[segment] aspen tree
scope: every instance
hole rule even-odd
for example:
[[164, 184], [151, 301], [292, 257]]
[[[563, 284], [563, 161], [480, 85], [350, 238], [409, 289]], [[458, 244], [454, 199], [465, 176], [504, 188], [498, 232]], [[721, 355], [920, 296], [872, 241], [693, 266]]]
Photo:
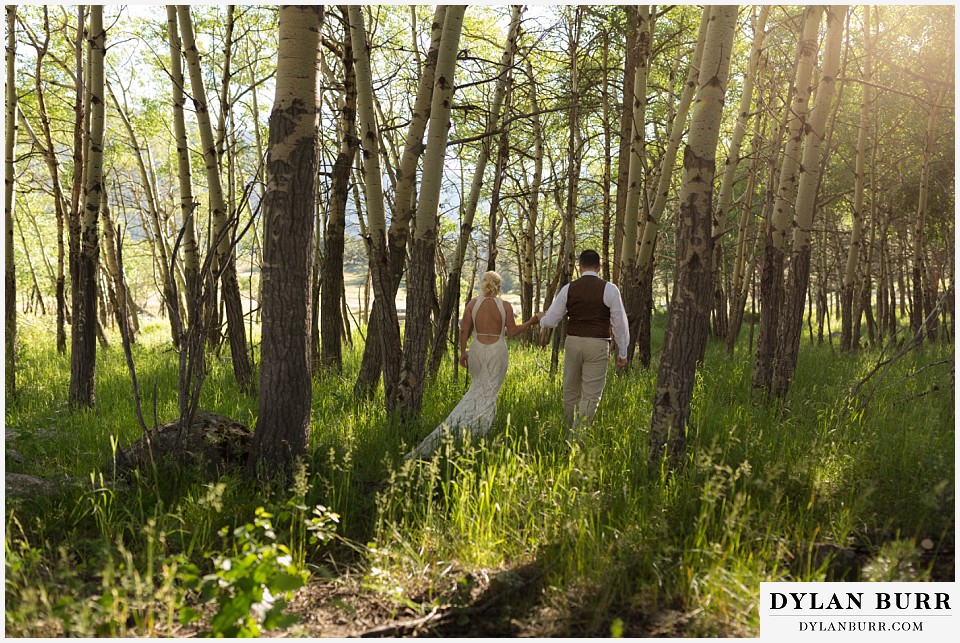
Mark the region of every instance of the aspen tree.
[[[659, 223], [665, 211], [678, 150], [686, 124], [688, 112], [696, 90], [707, 29], [712, 8], [709, 4], [703, 8], [703, 16], [683, 91], [674, 116], [665, 152], [662, 157], [655, 186], [651, 186], [654, 191], [652, 206], [644, 210], [646, 215], [642, 222], [642, 234], [637, 252], [637, 267], [640, 293], [639, 318], [636, 335], [640, 362], [643, 367], [649, 366], [651, 357], [650, 332], [652, 308], [653, 258]], [[648, 187], [647, 198], [651, 195]]]
[[534, 282], [539, 287], [540, 281], [534, 274], [537, 268], [535, 240], [537, 235], [540, 193], [542, 183], [544, 150], [542, 129], [539, 113], [539, 106], [537, 94], [537, 84], [529, 57], [525, 64], [527, 75], [531, 113], [531, 126], [534, 144], [533, 155], [533, 176], [528, 190], [529, 198], [526, 221], [522, 231], [522, 255], [521, 302], [522, 318], [527, 319], [534, 314], [539, 298], [534, 295]]
[[840, 346], [841, 351], [849, 351], [851, 347], [853, 296], [857, 272], [863, 225], [865, 182], [864, 178], [867, 137], [869, 126], [870, 109], [872, 101], [871, 73], [872, 41], [870, 31], [870, 21], [871, 7], [867, 6], [864, 10], [864, 32], [865, 54], [862, 92], [854, 174], [855, 178], [851, 239], [843, 276], [841, 308], [842, 312]]
[[[394, 202], [394, 211], [387, 237], [390, 251], [391, 289], [395, 298], [403, 274], [408, 242], [410, 223], [416, 209], [416, 191], [417, 165], [424, 150], [423, 141], [430, 115], [436, 68], [446, 9], [446, 5], [437, 5], [431, 25], [431, 39], [425, 62], [422, 66], [411, 118], [398, 171]], [[372, 394], [372, 390], [381, 369], [382, 356], [379, 351], [379, 343], [367, 341], [365, 347], [355, 391]], [[379, 305], [375, 299], [369, 334], [378, 332]]]
[[[934, 313], [933, 302], [929, 296], [929, 277], [926, 273], [925, 244], [925, 224], [930, 182], [931, 166], [933, 160], [937, 118], [946, 98], [947, 84], [943, 84], [938, 90], [929, 109], [924, 139], [923, 158], [919, 189], [916, 223], [912, 233], [913, 244], [912, 253], [912, 286], [913, 296], [910, 311], [910, 324], [912, 333], [923, 339], [924, 332], [923, 321]], [[948, 67], [948, 79], [950, 79], [953, 67], [951, 63]], [[927, 328], [926, 335], [930, 332]]]
[[642, 206], [645, 211], [649, 204], [642, 196], [645, 188], [644, 173], [646, 96], [652, 35], [649, 6], [639, 6], [637, 28], [638, 56], [632, 85], [634, 94], [632, 103], [631, 138], [626, 198], [623, 217], [623, 239], [620, 252], [622, 263], [621, 281], [624, 301], [629, 323], [629, 342], [627, 360], [632, 361], [637, 341], [642, 304], [645, 299], [640, 291], [640, 278], [637, 261], [638, 226], [647, 216], [639, 217]]
[[182, 49], [177, 21], [177, 10], [175, 5], [166, 5], [167, 31], [170, 50], [170, 67], [173, 114], [173, 128], [176, 148], [177, 168], [181, 221], [184, 232], [182, 242], [188, 316], [187, 323], [199, 323], [191, 318], [193, 303], [199, 295], [200, 282], [198, 282], [200, 266], [195, 219], [196, 204], [194, 199], [191, 175], [191, 164], [186, 132], [184, 109], [185, 104]]
[[670, 311], [654, 394], [649, 456], [652, 463], [657, 465], [665, 457], [670, 468], [680, 467], [686, 452], [686, 431], [697, 367], [703, 356], [707, 341], [712, 289], [711, 282], [713, 238], [710, 233], [716, 151], [727, 83], [738, 10], [737, 5], [723, 5], [704, 12], [704, 21], [709, 21], [703, 49], [703, 59], [697, 81], [697, 95], [684, 154], [677, 224], [677, 263]]
[[126, 130], [138, 169], [146, 203], [148, 217], [153, 229], [156, 251], [158, 258], [157, 265], [161, 283], [162, 295], [169, 312], [170, 332], [173, 346], [179, 350], [181, 331], [179, 327], [180, 313], [172, 309], [179, 306], [178, 298], [174, 296], [175, 289], [172, 284], [171, 264], [164, 239], [165, 235], [161, 226], [160, 215], [154, 189], [155, 182], [148, 172], [143, 149], [124, 107], [120, 102], [109, 82], [106, 82], [106, 89], [113, 101], [117, 113]]
[[386, 409], [388, 413], [394, 411], [397, 401], [397, 389], [400, 372], [401, 339], [395, 300], [390, 288], [391, 278], [388, 247], [386, 240], [386, 224], [380, 159], [378, 127], [375, 119], [370, 55], [363, 18], [362, 6], [349, 5], [348, 10], [350, 34], [357, 82], [357, 112], [362, 156], [365, 199], [367, 211], [367, 228], [370, 270], [375, 298], [383, 301], [379, 310], [379, 338], [383, 360], [383, 377]]
[[5, 53], [6, 73], [5, 169], [5, 230], [5, 339], [6, 363], [5, 380], [7, 389], [12, 396], [16, 396], [16, 353], [17, 349], [16, 290], [16, 278], [14, 256], [14, 232], [13, 213], [15, 201], [15, 178], [14, 157], [17, 129], [16, 54], [16, 5], [6, 5], [7, 44]]
[[817, 51], [817, 38], [822, 10], [818, 5], [805, 8], [803, 25], [798, 44], [798, 54], [785, 133], [787, 138], [779, 173], [777, 187], [773, 195], [773, 210], [768, 222], [761, 282], [761, 317], [756, 359], [752, 384], [753, 388], [769, 392], [772, 383], [779, 319], [783, 296], [783, 276], [786, 248], [791, 225], [799, 162], [811, 87], [811, 78]]
[[[343, 288], [343, 258], [345, 238], [346, 210], [349, 193], [350, 169], [354, 164], [359, 142], [356, 129], [357, 107], [357, 85], [349, 34], [348, 32], [342, 44], [343, 84], [342, 106], [340, 110], [340, 124], [339, 128], [340, 144], [331, 172], [330, 193], [327, 205], [327, 219], [324, 229], [323, 269], [320, 275], [320, 367], [340, 371], [342, 367], [342, 341], [343, 323], [340, 308], [341, 292]], [[372, 341], [368, 344], [378, 344]]]
[[405, 414], [416, 414], [421, 410], [427, 350], [430, 338], [430, 318], [432, 294], [435, 277], [436, 228], [445, 154], [449, 132], [457, 54], [466, 5], [450, 5], [446, 10], [436, 69], [419, 198], [417, 205], [410, 264], [407, 274], [407, 300], [403, 360], [399, 383], [399, 402]]
[[613, 251], [612, 282], [622, 285], [622, 249], [627, 188], [632, 145], [633, 109], [635, 91], [633, 85], [636, 67], [639, 58], [638, 41], [638, 6], [628, 4], [623, 7], [626, 20], [626, 32], [623, 75], [622, 81], [623, 93], [620, 116], [620, 133], [618, 157], [617, 184], [613, 238]]
[[253, 392], [253, 375], [247, 350], [242, 308], [234, 258], [232, 231], [234, 224], [227, 211], [217, 159], [216, 146], [210, 120], [206, 95], [189, 5], [178, 5], [177, 10], [184, 53], [188, 64], [193, 104], [195, 108], [203, 152], [213, 226], [211, 242], [215, 258], [211, 268], [214, 274], [220, 274], [221, 290], [227, 316], [227, 328], [234, 374], [241, 391]]
[[70, 402], [74, 406], [93, 406], [95, 402], [94, 379], [96, 362], [97, 318], [97, 291], [99, 256], [99, 214], [102, 188], [102, 163], [104, 124], [104, 69], [105, 35], [103, 24], [103, 6], [93, 4], [90, 8], [90, 17], [87, 43], [88, 47], [87, 65], [89, 82], [86, 87], [87, 101], [90, 106], [90, 123], [84, 172], [83, 201], [83, 217], [80, 232], [80, 250], [77, 258], [72, 332]]
[[[736, 173], [740, 159], [740, 150], [747, 130], [756, 79], [765, 37], [765, 29], [770, 10], [770, 6], [762, 6], [758, 17], [754, 6], [752, 24], [753, 41], [747, 70], [744, 79], [733, 132], [724, 165], [717, 202], [713, 217], [712, 234], [718, 243], [718, 251], [722, 246], [722, 238], [729, 223], [728, 219]], [[726, 295], [723, 286], [723, 276], [721, 252], [714, 252], [714, 315], [717, 322], [714, 327], [715, 337], [726, 337], [728, 324]]]
[[[459, 299], [460, 283], [469, 240], [473, 231], [474, 220], [483, 184], [485, 169], [488, 162], [492, 146], [491, 136], [485, 136], [482, 141], [466, 202], [463, 208], [456, 253], [452, 262], [451, 269], [442, 296], [432, 344], [429, 371], [434, 373], [439, 366], [446, 344], [446, 331], [454, 314], [454, 302]], [[507, 42], [499, 62], [497, 79], [486, 123], [485, 132], [490, 133], [494, 132], [500, 119], [502, 105], [506, 93], [509, 67], [512, 66], [515, 55], [520, 25], [520, 7], [515, 6], [511, 13], [511, 21], [507, 34]]]
[[780, 398], [785, 397], [795, 370], [804, 313], [804, 302], [809, 284], [811, 253], [810, 238], [815, 213], [826, 124], [835, 92], [836, 80], [839, 69], [841, 45], [847, 5], [830, 5], [826, 7], [827, 27], [825, 38], [825, 51], [814, 104], [811, 110], [798, 171], [799, 175], [793, 225], [793, 245], [787, 277], [779, 329], [777, 335], [777, 352], [772, 382], [772, 392]]
[[67, 314], [66, 291], [66, 272], [64, 238], [66, 220], [71, 207], [64, 194], [59, 159], [55, 151], [50, 121], [46, 103], [46, 93], [42, 75], [51, 39], [48, 6], [43, 6], [43, 41], [40, 42], [27, 32], [37, 50], [35, 69], [35, 93], [39, 123], [43, 138], [42, 143], [28, 124], [27, 128], [42, 154], [51, 177], [57, 228], [57, 264], [55, 280], [56, 311], [56, 342], [57, 352], [62, 354], [66, 352], [66, 322]]
[[285, 6], [280, 7], [277, 73], [274, 105], [270, 116], [267, 169], [267, 186], [264, 205], [262, 333], [258, 417], [253, 446], [248, 463], [248, 473], [273, 475], [290, 473], [296, 459], [305, 456], [309, 434], [312, 395], [310, 338], [311, 288], [318, 157], [319, 95], [318, 87], [321, 10], [319, 6]]
[[[558, 209], [561, 213], [560, 255], [557, 259], [557, 290], [572, 279], [574, 273], [575, 251], [575, 224], [578, 206], [581, 161], [583, 148], [580, 127], [580, 40], [583, 24], [583, 6], [574, 6], [572, 16], [566, 20], [567, 26], [567, 58], [570, 69], [570, 107], [567, 120], [568, 128], [566, 159], [566, 187], [565, 202], [561, 205], [557, 193]], [[558, 326], [553, 336], [550, 373], [555, 374], [558, 368], [560, 348], [564, 344], [566, 333], [566, 322], [564, 318]]]

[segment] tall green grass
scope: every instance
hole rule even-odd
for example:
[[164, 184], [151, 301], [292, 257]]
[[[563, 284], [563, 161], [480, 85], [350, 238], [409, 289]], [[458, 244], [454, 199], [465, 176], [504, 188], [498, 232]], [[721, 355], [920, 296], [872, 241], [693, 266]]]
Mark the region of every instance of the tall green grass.
[[[750, 392], [752, 356], [742, 350], [729, 359], [720, 344], [710, 344], [695, 387], [685, 469], [672, 476], [648, 465], [647, 452], [655, 367], [618, 376], [611, 371], [597, 416], [576, 446], [564, 440], [560, 378], [549, 374], [549, 352], [511, 343], [510, 365], [493, 429], [486, 437], [444, 444], [430, 461], [404, 462], [401, 456], [443, 420], [467, 387], [462, 368], [456, 381], [448, 361], [426, 388], [422, 417], [404, 425], [384, 414], [382, 392], [371, 401], [353, 398], [351, 387], [360, 363], [360, 342], [347, 351], [344, 373], [315, 378], [310, 448], [299, 488], [255, 487], [240, 479], [205, 480], [197, 471], [169, 470], [115, 481], [110, 463], [113, 444], [126, 445], [138, 436], [127, 373], [118, 347], [98, 352], [97, 409], [74, 412], [66, 404], [69, 362], [55, 353], [48, 328], [41, 321], [21, 325], [20, 399], [8, 400], [6, 420], [26, 461], [7, 470], [82, 479], [55, 498], [8, 502], [6, 508], [7, 631], [21, 635], [169, 633], [183, 607], [193, 600], [178, 574], [190, 563], [208, 570], [210, 556], [237, 547], [220, 529], [250, 522], [258, 505], [273, 511], [276, 536], [308, 570], [354, 568], [367, 585], [399, 605], [424, 610], [449, 600], [450, 580], [517, 569], [534, 570], [542, 591], [529, 609], [550, 608], [573, 633], [607, 635], [626, 621], [628, 634], [644, 631], [646, 615], [669, 611], [685, 613], [684, 632], [690, 635], [757, 635], [759, 581], [788, 578], [824, 579], [829, 561], [801, 564], [803, 553], [819, 542], [878, 553], [868, 572], [880, 578], [892, 568], [909, 569], [908, 580], [929, 578], [929, 563], [919, 558], [915, 544], [926, 538], [938, 544], [954, 532], [954, 388], [945, 365], [909, 374], [952, 353], [952, 346], [929, 345], [899, 360], [863, 413], [851, 413], [849, 390], [876, 362], [877, 350], [844, 356], [804, 341], [791, 393], [780, 407], [758, 403]], [[148, 327], [134, 353], [147, 417], [163, 422], [176, 417], [176, 359], [159, 324]], [[213, 359], [200, 406], [255, 426], [257, 400], [238, 393], [227, 358]], [[323, 546], [309, 544], [302, 526], [307, 508], [320, 503], [340, 514], [339, 537]], [[656, 356], [663, 333], [660, 325], [654, 334]]]

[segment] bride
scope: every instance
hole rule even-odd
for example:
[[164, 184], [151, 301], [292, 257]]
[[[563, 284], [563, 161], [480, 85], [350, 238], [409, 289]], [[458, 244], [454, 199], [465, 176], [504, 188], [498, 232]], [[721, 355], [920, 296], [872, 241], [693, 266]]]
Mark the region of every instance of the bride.
[[[466, 304], [461, 322], [460, 339], [460, 364], [469, 369], [471, 385], [468, 391], [446, 419], [413, 450], [407, 455], [407, 459], [429, 456], [439, 443], [443, 434], [448, 431], [455, 437], [465, 431], [477, 436], [483, 435], [491, 428], [496, 412], [497, 398], [506, 374], [508, 363], [508, 352], [504, 335], [515, 336], [539, 321], [543, 313], [538, 313], [522, 324], [516, 324], [513, 310], [510, 304], [500, 298], [502, 280], [499, 274], [489, 270], [482, 276], [480, 284], [480, 295]], [[468, 354], [467, 339], [474, 331], [474, 338]]]

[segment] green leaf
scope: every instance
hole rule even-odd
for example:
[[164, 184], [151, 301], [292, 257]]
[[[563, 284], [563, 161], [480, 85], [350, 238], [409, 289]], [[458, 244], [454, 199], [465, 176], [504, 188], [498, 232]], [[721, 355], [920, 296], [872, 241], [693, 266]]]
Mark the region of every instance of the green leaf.
[[187, 625], [199, 619], [200, 613], [196, 609], [189, 607], [184, 607], [180, 609], [178, 620], [181, 625]]
[[282, 592], [287, 591], [293, 591], [303, 586], [304, 582], [300, 575], [292, 574], [280, 574], [271, 579], [269, 585], [270, 589]]

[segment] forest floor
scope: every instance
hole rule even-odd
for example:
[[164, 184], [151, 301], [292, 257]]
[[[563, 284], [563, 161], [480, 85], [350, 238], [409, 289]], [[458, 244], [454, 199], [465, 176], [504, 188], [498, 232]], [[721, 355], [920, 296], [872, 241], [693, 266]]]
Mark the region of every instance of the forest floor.
[[[730, 358], [719, 343], [711, 343], [695, 389], [686, 469], [674, 477], [646, 466], [655, 366], [609, 377], [597, 418], [574, 448], [563, 439], [559, 377], [550, 373], [550, 350], [511, 342], [510, 365], [493, 430], [486, 440], [444, 445], [430, 461], [404, 462], [401, 456], [444, 418], [468, 386], [447, 362], [426, 389], [422, 417], [402, 424], [385, 415], [381, 394], [368, 401], [352, 395], [363, 342], [347, 347], [343, 373], [316, 377], [309, 453], [293, 481], [254, 485], [237, 474], [214, 475], [176, 465], [119, 473], [111, 454], [142, 437], [133, 412], [130, 380], [115, 331], [109, 330], [110, 348], [98, 351], [96, 410], [73, 410], [65, 403], [70, 361], [52, 346], [49, 320], [23, 317], [17, 398], [6, 403], [6, 473], [57, 483], [36, 496], [5, 498], [6, 634], [13, 636], [190, 636], [213, 633], [235, 635], [265, 586], [287, 599], [283, 613], [297, 618], [244, 624], [259, 636], [368, 637], [618, 636], [645, 637], [757, 636], [759, 582], [771, 580], [953, 580], [955, 576], [955, 417], [952, 343], [929, 343], [877, 369], [896, 349], [867, 348], [847, 357], [805, 336], [791, 396], [780, 408], [759, 403], [750, 392], [751, 353], [743, 347]], [[146, 417], [161, 424], [177, 417], [177, 361], [162, 320], [154, 319], [134, 349]], [[227, 354], [211, 358], [200, 407], [250, 428], [256, 425], [258, 399], [237, 390]], [[654, 322], [654, 356], [662, 342], [663, 316]], [[265, 567], [248, 568], [251, 560], [274, 561]]]

